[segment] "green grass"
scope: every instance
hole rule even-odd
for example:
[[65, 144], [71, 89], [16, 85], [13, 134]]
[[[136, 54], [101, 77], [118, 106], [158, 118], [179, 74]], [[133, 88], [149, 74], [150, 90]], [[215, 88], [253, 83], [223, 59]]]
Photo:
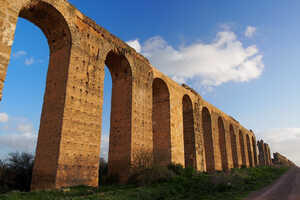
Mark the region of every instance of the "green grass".
[[80, 187], [82, 186], [71, 188], [65, 191], [43, 191], [26, 193], [16, 192], [11, 192], [7, 194], [0, 195], [0, 200], [4, 199], [11, 200], [83, 200], [90, 200], [94, 199], [109, 200], [143, 200], [186, 199], [224, 200], [237, 200], [242, 199], [247, 196], [249, 192], [257, 190], [271, 183], [288, 170], [286, 167], [257, 167], [259, 168], [239, 169], [234, 169], [230, 172], [217, 172], [212, 174], [200, 173], [194, 175], [187, 173], [173, 178], [167, 182], [138, 187], [134, 185], [129, 185], [103, 186], [98, 188]]

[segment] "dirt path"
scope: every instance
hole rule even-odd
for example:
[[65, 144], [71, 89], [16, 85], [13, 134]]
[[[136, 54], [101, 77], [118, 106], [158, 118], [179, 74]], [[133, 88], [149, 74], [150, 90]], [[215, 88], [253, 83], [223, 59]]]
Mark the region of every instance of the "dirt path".
[[273, 184], [259, 191], [254, 192], [250, 194], [248, 198], [245, 199], [248, 200], [300, 200], [300, 168], [292, 168]]

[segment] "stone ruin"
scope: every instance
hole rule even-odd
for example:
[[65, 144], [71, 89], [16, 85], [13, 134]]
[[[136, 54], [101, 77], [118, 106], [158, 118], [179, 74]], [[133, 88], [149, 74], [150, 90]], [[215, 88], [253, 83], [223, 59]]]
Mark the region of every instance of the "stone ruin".
[[259, 160], [259, 164], [263, 166], [268, 166], [272, 165], [272, 162], [270, 149], [269, 145], [262, 140], [261, 140], [257, 142], [257, 145], [259, 150], [259, 154], [258, 156]]
[[152, 66], [146, 58], [139, 54], [135, 50], [84, 15], [72, 5], [64, 0], [0, 0], [0, 101], [10, 58], [16, 24], [19, 17], [29, 20], [42, 30], [48, 41], [50, 52], [48, 71], [34, 166], [32, 184], [32, 189], [49, 189], [80, 185], [98, 186], [98, 177], [102, 116], [104, 75], [104, 67], [107, 66], [112, 76], [112, 91], [110, 137], [108, 162], [110, 174], [118, 174], [121, 182], [126, 182], [130, 169], [137, 161], [142, 151], [152, 154], [154, 162], [165, 166], [170, 163], [179, 163], [185, 166], [190, 166], [199, 171], [205, 171], [226, 170], [243, 166], [251, 167], [270, 164], [270, 150], [268, 145], [259, 145], [259, 160], [258, 157], [255, 133], [245, 128], [237, 121], [206, 101], [192, 89], [185, 85], [181, 86]]
[[273, 153], [273, 157], [272, 162], [274, 165], [281, 165], [293, 167], [297, 167], [297, 165], [293, 162], [289, 160], [289, 159], [277, 152], [275, 153]]

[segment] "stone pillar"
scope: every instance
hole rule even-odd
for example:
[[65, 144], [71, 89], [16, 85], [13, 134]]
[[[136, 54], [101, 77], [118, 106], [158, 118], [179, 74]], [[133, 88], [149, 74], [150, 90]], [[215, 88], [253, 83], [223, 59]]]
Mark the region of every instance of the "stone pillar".
[[272, 165], [271, 157], [270, 148], [268, 144], [266, 143], [265, 144], [266, 161], [268, 161], [265, 163], [269, 166]]
[[201, 121], [202, 123], [202, 117], [200, 107], [201, 104], [200, 99], [197, 99], [197, 102], [195, 103], [194, 112], [194, 118], [195, 136], [196, 154], [196, 169], [199, 171], [206, 171], [206, 166], [205, 161], [206, 163], [205, 157], [204, 140], [204, 136], [202, 130]]
[[257, 151], [256, 138], [255, 140], [254, 136], [252, 136], [252, 145], [253, 149], [254, 161], [254, 165], [257, 166], [258, 166], [259, 162], [258, 161], [258, 156]]
[[11, 52], [11, 48], [13, 44], [14, 35], [15, 31], [20, 8], [16, 5], [14, 1], [12, 2], [8, 0], [1, 0], [0, 5], [0, 102], [2, 98], [2, 91], [4, 87], [5, 78], [6, 78], [7, 67], [9, 63]]
[[266, 160], [265, 153], [265, 146], [263, 140], [261, 140], [257, 142], [259, 153], [259, 165], [264, 166], [266, 165], [266, 161], [265, 158]]
[[232, 149], [230, 128], [230, 122], [229, 120], [225, 120], [225, 131], [226, 143], [227, 157], [228, 165], [229, 169], [234, 168], [234, 162], [233, 153], [232, 154], [233, 150], [236, 154], [236, 150], [234, 150]]
[[[222, 165], [222, 157], [220, 145], [220, 139], [219, 130], [218, 121], [219, 117], [218, 113], [217, 113], [212, 110], [211, 113], [211, 120], [212, 132], [213, 146], [214, 160], [215, 170], [217, 171], [221, 171], [223, 170]], [[223, 145], [222, 146], [223, 148]]]
[[238, 166], [239, 168], [243, 166], [243, 158], [241, 146], [240, 131], [238, 127], [234, 126], [234, 131], [236, 136], [237, 152], [238, 162]]

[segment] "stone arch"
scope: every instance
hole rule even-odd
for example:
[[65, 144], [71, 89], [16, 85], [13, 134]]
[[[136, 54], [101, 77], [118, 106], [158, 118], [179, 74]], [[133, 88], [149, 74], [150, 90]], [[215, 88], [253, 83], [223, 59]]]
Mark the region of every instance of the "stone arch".
[[183, 126], [184, 144], [184, 148], [185, 166], [187, 167], [191, 167], [196, 168], [196, 160], [195, 141], [194, 121], [193, 111], [193, 107], [192, 102], [189, 96], [188, 95], [184, 95], [182, 100], [183, 118]]
[[12, 42], [8, 38], [13, 39], [15, 23], [18, 17], [23, 18], [34, 24], [42, 30], [47, 39], [50, 51], [48, 70], [46, 82], [46, 87], [45, 91], [39, 130], [34, 167], [33, 172], [31, 188], [34, 189], [55, 188], [59, 185], [67, 185], [75, 180], [70, 176], [63, 176], [57, 171], [64, 171], [58, 168], [59, 162], [59, 156], [61, 148], [61, 138], [63, 126], [63, 117], [65, 106], [68, 76], [70, 68], [70, 55], [72, 44], [72, 38], [69, 26], [63, 14], [50, 4], [43, 1], [32, 1], [20, 9], [10, 10], [16, 12], [10, 18], [10, 25], [6, 24], [8, 32], [7, 39], [0, 41], [1, 48], [7, 56], [7, 60], [1, 60], [0, 66], [5, 71], [0, 71], [0, 101], [2, 97], [2, 90], [6, 73], [6, 69], [9, 62], [9, 55]]
[[252, 144], [254, 156], [254, 165], [257, 166], [258, 164], [257, 152], [256, 141], [252, 135]]
[[111, 74], [112, 80], [111, 112], [109, 144], [108, 162], [109, 174], [115, 175], [119, 175], [121, 182], [125, 181], [128, 177], [131, 159], [131, 135], [132, 123], [131, 119], [132, 115], [132, 74], [131, 67], [128, 61], [124, 55], [117, 53], [119, 52], [110, 51], [107, 55], [105, 60], [105, 64], [108, 68]]
[[239, 134], [239, 136], [240, 148], [242, 160], [242, 166], [246, 166], [246, 157], [245, 153], [246, 154], [245, 152], [244, 139], [242, 131], [240, 129]]
[[219, 147], [221, 155], [221, 161], [223, 171], [228, 169], [228, 161], [226, 145], [226, 135], [224, 125], [223, 119], [220, 116], [218, 119], [218, 125], [219, 141]]
[[248, 153], [249, 163], [250, 167], [253, 167], [253, 160], [251, 146], [250, 142], [250, 138], [248, 134], [246, 134], [247, 149]]
[[232, 152], [233, 166], [234, 168], [238, 168], [238, 161], [237, 146], [236, 136], [234, 132], [234, 129], [232, 124], [230, 124], [230, 130], [231, 146]]
[[70, 52], [72, 41], [70, 29], [68, 24], [62, 13], [59, 12], [55, 7], [50, 4], [43, 1], [33, 1], [21, 8], [19, 13], [19, 17], [23, 18], [31, 22], [40, 28], [43, 32], [47, 38], [50, 50], [50, 62], [49, 69], [51, 65], [51, 60], [55, 60], [58, 56], [59, 52], [64, 53], [65, 57], [59, 58], [62, 60], [66, 60], [65, 62], [69, 62], [70, 57]]
[[152, 99], [153, 97], [152, 106], [152, 119], [153, 141], [153, 155], [155, 163], [161, 165], [168, 165], [171, 161], [171, 150], [170, 115], [170, 97], [169, 90], [167, 84], [163, 80], [159, 78], [155, 78], [152, 85]]
[[209, 111], [205, 106], [202, 110], [202, 121], [204, 140], [205, 151], [206, 165], [206, 169], [207, 171], [211, 171], [215, 170], [215, 166], [214, 149], [212, 131], [212, 127], [211, 116]]

